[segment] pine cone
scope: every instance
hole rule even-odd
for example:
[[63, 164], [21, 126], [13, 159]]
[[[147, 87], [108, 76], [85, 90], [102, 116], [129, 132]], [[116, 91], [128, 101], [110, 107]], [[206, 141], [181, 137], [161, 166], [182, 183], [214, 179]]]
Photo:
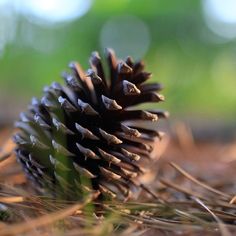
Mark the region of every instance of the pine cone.
[[17, 158], [22, 165], [27, 177], [33, 181], [38, 189], [51, 193], [56, 197], [75, 199], [82, 197], [85, 193], [93, 191], [100, 191], [102, 197], [128, 198], [141, 187], [140, 178], [145, 173], [145, 165], [150, 162], [150, 154], [153, 148], [155, 138], [161, 138], [160, 132], [149, 128], [141, 127], [136, 121], [156, 121], [160, 118], [166, 117], [166, 113], [161, 111], [145, 111], [141, 109], [130, 109], [137, 104], [148, 102], [159, 102], [164, 100], [163, 96], [155, 93], [161, 89], [160, 84], [156, 83], [145, 84], [144, 82], [150, 78], [151, 74], [144, 71], [144, 64], [140, 61], [134, 63], [130, 56], [125, 61], [117, 60], [114, 52], [108, 48], [106, 55], [109, 73], [107, 80], [99, 53], [93, 52], [90, 59], [90, 69], [85, 73], [77, 62], [70, 63], [71, 73], [63, 73], [63, 77], [66, 83], [65, 87], [55, 82], [50, 86], [44, 88], [44, 96], [39, 100], [34, 97], [26, 112], [20, 114], [20, 119], [15, 126], [21, 130], [14, 136], [14, 140], [17, 145], [16, 150]]

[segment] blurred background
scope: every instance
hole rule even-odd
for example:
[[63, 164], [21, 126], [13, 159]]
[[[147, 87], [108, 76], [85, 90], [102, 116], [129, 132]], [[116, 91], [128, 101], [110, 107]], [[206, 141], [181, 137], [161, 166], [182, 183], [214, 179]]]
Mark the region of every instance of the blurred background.
[[217, 126], [234, 123], [236, 114], [236, 0], [181, 0], [177, 1], [167, 0], [121, 0], [117, 1], [93, 0], [0, 0], [0, 123], [11, 122], [16, 119], [20, 110], [25, 109], [32, 96], [41, 96], [41, 91], [44, 85], [48, 85], [53, 81], [62, 81], [60, 77], [61, 72], [66, 69], [69, 62], [73, 60], [78, 60], [84, 68], [88, 69], [88, 58], [92, 50], [98, 50], [101, 55], [105, 47], [111, 47], [115, 49], [119, 57], [133, 56], [137, 60], [143, 58], [147, 65], [147, 70], [153, 72], [153, 80], [159, 81], [166, 87], [163, 92], [167, 101], [159, 106], [171, 112], [172, 119], [183, 119], [203, 127], [205, 123]]

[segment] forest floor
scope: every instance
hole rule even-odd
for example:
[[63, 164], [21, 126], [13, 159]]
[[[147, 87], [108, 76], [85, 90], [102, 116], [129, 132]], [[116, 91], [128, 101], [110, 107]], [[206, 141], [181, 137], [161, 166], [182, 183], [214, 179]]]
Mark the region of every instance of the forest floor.
[[[13, 235], [100, 235], [129, 235], [133, 236], [146, 235], [150, 236], [155, 235], [223, 235], [227, 236], [236, 234], [236, 141], [225, 142], [195, 141], [188, 129], [181, 127], [172, 138], [166, 137], [157, 147], [157, 153], [162, 157], [156, 159], [151, 167], [151, 171], [143, 180], [147, 182], [147, 186], [157, 197], [151, 196], [144, 192], [138, 200], [123, 203], [115, 201], [106, 202], [101, 206], [92, 200], [97, 196], [90, 196], [83, 202], [75, 202], [57, 201], [36, 194], [26, 179], [15, 159], [14, 153], [8, 157], [3, 155], [13, 149], [14, 145], [9, 139], [13, 131], [8, 129], [2, 129], [0, 135], [1, 158], [0, 163], [0, 236]], [[87, 206], [93, 203], [101, 209], [99, 214], [90, 213]]]

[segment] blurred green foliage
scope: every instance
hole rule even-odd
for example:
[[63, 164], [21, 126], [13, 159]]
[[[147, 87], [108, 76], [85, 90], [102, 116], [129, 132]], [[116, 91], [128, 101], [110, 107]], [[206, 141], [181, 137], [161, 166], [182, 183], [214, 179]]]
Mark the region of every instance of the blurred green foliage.
[[[236, 45], [235, 41], [224, 43], [218, 43], [215, 36], [207, 27], [204, 21], [201, 4], [198, 0], [165, 1], [161, 0], [124, 0], [116, 1], [96, 0], [88, 13], [74, 22], [54, 27], [45, 27], [31, 23], [25, 18], [17, 16], [16, 39], [6, 47], [0, 59], [0, 86], [1, 97], [9, 97], [13, 100], [29, 100], [32, 95], [40, 96], [42, 87], [54, 81], [61, 81], [60, 74], [71, 60], [78, 60], [86, 70], [88, 66], [88, 58], [91, 52], [97, 50], [103, 52], [100, 42], [100, 33], [105, 23], [116, 16], [135, 15], [145, 22], [149, 29], [151, 38], [151, 43], [149, 49], [144, 58], [148, 71], [153, 72], [153, 80], [157, 80], [164, 84], [165, 88], [163, 92], [166, 97], [166, 102], [160, 106], [169, 110], [174, 115], [203, 116], [226, 118], [232, 118], [236, 113], [236, 97], [234, 89], [236, 75], [235, 55]], [[31, 27], [36, 44], [45, 45], [45, 50], [39, 51], [25, 42], [26, 27]], [[53, 50], [47, 50], [48, 44], [52, 44]]]

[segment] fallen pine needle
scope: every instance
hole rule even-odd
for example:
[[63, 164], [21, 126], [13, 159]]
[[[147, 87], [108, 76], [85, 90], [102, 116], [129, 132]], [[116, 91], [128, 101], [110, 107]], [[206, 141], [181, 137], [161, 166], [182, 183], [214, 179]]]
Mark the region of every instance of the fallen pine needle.
[[207, 211], [209, 212], [218, 224], [219, 226], [219, 228], [222, 234], [222, 236], [232, 236], [232, 235], [226, 227], [224, 223], [208, 208], [200, 199], [194, 197], [193, 199]]
[[229, 199], [233, 198], [228, 194], [222, 192], [213, 188], [198, 180], [184, 170], [179, 166], [176, 164], [172, 162], [170, 162], [170, 165], [191, 181], [208, 190], [212, 192], [228, 199]]
[[236, 194], [231, 200], [229, 203], [230, 204], [236, 204]]

